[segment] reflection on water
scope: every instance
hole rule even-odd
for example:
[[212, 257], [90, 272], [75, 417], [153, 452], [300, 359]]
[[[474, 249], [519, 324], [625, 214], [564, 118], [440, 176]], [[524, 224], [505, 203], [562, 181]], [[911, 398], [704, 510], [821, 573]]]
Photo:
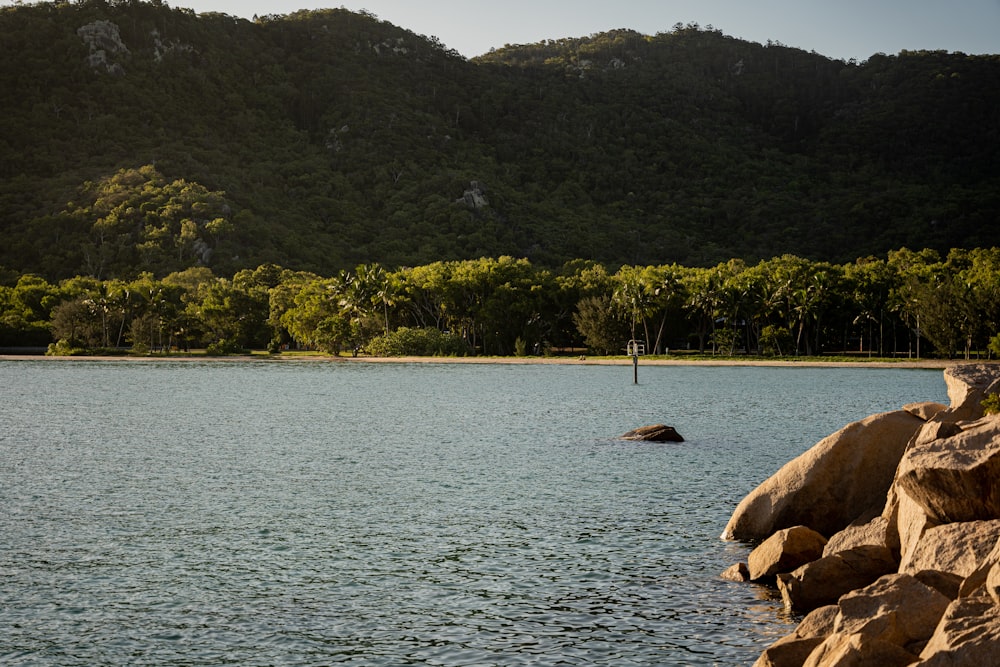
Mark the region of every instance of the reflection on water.
[[[447, 665], [746, 665], [794, 622], [762, 588], [722, 581], [718, 572], [746, 556], [746, 548], [717, 538], [738, 499], [787, 460], [848, 421], [917, 400], [945, 400], [940, 372], [894, 370], [649, 367], [632, 386], [631, 368], [576, 366], [368, 365], [321, 363], [66, 363], [17, 361], [0, 363], [0, 576], [1, 663], [17, 665], [268, 664]], [[615, 435], [655, 421], [675, 424], [688, 442], [668, 445], [617, 441]]]

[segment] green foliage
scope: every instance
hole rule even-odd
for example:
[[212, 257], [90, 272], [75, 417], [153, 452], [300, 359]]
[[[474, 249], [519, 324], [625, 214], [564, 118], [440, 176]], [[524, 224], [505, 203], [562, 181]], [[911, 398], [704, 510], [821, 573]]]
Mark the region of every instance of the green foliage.
[[761, 329], [760, 344], [762, 354], [774, 356], [783, 356], [787, 350], [792, 349], [792, 337], [790, 331], [784, 327], [773, 325], [766, 325]]
[[407, 327], [401, 327], [395, 331], [375, 337], [367, 343], [367, 350], [371, 355], [380, 357], [417, 356], [465, 356], [469, 351], [468, 347], [462, 338], [451, 334], [445, 333], [433, 328], [412, 329]]
[[630, 337], [629, 324], [619, 317], [607, 296], [589, 296], [580, 301], [573, 316], [573, 320], [586, 346], [595, 354], [606, 355], [621, 353]]
[[61, 339], [56, 342], [49, 344], [45, 353], [48, 356], [78, 356], [84, 354], [85, 350], [79, 347], [75, 347], [71, 342], [65, 339]]
[[528, 352], [528, 346], [526, 341], [518, 335], [514, 342], [514, 352], [515, 356], [519, 357], [523, 357], [527, 356]]
[[54, 251], [58, 253], [62, 247], [78, 246], [82, 250], [88, 274], [99, 278], [106, 275], [127, 276], [140, 265], [160, 275], [195, 264], [208, 264], [220, 242], [233, 228], [228, 218], [230, 209], [222, 194], [208, 191], [204, 186], [179, 179], [169, 182], [151, 164], [135, 169], [124, 169], [96, 183], [84, 183], [77, 196], [55, 220], [58, 225], [65, 218], [68, 227], [76, 227], [80, 232], [63, 235]]
[[988, 415], [996, 414], [1000, 413], [1000, 394], [993, 393], [988, 395], [982, 400], [981, 405], [984, 409], [984, 413]]
[[206, 354], [210, 356], [222, 356], [235, 354], [239, 354], [245, 351], [236, 339], [223, 339], [209, 344], [206, 349]]
[[[298, 12], [251, 22], [220, 14], [197, 14], [159, 2], [85, 0], [0, 7], [0, 87], [5, 93], [0, 123], [0, 266], [55, 281], [79, 275], [129, 281], [147, 271], [156, 279], [202, 265], [225, 277], [265, 264], [330, 276], [364, 266], [413, 267], [509, 255], [552, 270], [579, 257], [612, 267], [672, 264], [708, 268], [738, 257], [748, 264], [788, 254], [812, 261], [847, 262], [910, 245], [939, 251], [994, 244], [1000, 215], [1000, 144], [995, 113], [1000, 106], [1000, 57], [910, 51], [851, 64], [773, 43], [755, 44], [692, 24], [651, 36], [627, 30], [507, 47], [469, 62], [438, 43], [365, 14], [336, 9]], [[814, 350], [816, 321], [831, 311], [831, 284], [819, 284], [797, 297], [801, 314], [784, 316], [797, 347]], [[518, 334], [530, 345], [573, 329], [567, 314], [562, 331], [524, 331], [486, 331], [466, 312], [478, 348], [508, 354]], [[668, 332], [678, 305], [666, 303], [629, 323], [649, 327], [650, 345]], [[103, 61], [77, 30], [107, 20], [125, 49], [103, 48]], [[0, 326], [0, 331], [26, 332], [30, 319]], [[392, 296], [380, 302], [382, 331]], [[965, 348], [962, 335], [939, 346]], [[353, 313], [347, 328], [367, 328]]]
[[786, 255], [749, 265], [736, 259], [706, 269], [679, 265], [623, 266], [613, 274], [594, 262], [569, 262], [556, 273], [525, 260], [506, 257], [432, 263], [391, 272], [373, 263], [327, 278], [266, 263], [222, 279], [203, 266], [172, 273], [161, 280], [146, 272], [129, 281], [73, 277], [54, 285], [34, 275], [21, 276], [13, 287], [0, 285], [0, 321], [5, 345], [45, 346], [56, 341], [55, 349], [117, 352], [130, 346], [134, 354], [158, 353], [204, 347], [214, 354], [229, 354], [250, 349], [312, 349], [331, 353], [520, 355], [586, 346], [598, 354], [621, 354], [627, 339], [639, 338], [650, 353], [690, 348], [724, 354], [811, 355], [829, 353], [888, 356], [978, 356], [998, 354], [1000, 317], [1000, 249], [952, 250], [943, 261], [936, 252], [899, 250], [882, 259], [867, 257], [844, 266]]

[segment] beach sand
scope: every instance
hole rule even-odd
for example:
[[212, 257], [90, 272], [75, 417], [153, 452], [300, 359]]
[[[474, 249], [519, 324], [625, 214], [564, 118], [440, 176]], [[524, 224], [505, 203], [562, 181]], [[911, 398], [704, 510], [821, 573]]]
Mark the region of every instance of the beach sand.
[[[573, 357], [391, 357], [304, 355], [237, 355], [213, 357], [176, 354], [169, 356], [84, 356], [60, 357], [37, 355], [0, 355], [0, 361], [151, 361], [195, 361], [208, 362], [259, 361], [263, 363], [292, 363], [297, 361], [340, 363], [410, 363], [463, 364], [512, 364], [607, 365], [633, 365], [632, 357], [601, 358]], [[955, 365], [971, 363], [1000, 363], [977, 360], [910, 359], [895, 361], [823, 361], [812, 359], [800, 361], [788, 360], [742, 359], [648, 359], [640, 358], [639, 366], [738, 366], [901, 368], [944, 369]]]

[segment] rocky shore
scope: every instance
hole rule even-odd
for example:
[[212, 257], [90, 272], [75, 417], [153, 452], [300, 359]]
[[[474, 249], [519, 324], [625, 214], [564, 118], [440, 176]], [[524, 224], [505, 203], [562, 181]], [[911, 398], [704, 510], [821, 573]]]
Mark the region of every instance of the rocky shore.
[[970, 364], [949, 367], [944, 373], [951, 406], [920, 402], [847, 425], [788, 463], [743, 499], [729, 520], [722, 537], [757, 544], [744, 563], [733, 566], [722, 575], [734, 581], [752, 581], [777, 586], [788, 610], [805, 615], [795, 631], [764, 650], [755, 667], [939, 666], [972, 667], [1000, 664], [1000, 414], [984, 416], [983, 398], [1000, 391], [1000, 365]]

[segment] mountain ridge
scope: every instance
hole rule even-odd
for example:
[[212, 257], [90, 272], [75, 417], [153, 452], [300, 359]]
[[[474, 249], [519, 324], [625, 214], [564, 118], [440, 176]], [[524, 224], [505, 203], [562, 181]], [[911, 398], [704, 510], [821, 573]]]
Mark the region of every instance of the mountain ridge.
[[364, 261], [397, 266], [510, 254], [550, 266], [581, 257], [611, 264], [676, 262], [703, 266], [735, 257], [750, 261], [789, 252], [817, 260], [843, 261], [904, 246], [949, 249], [993, 244], [1000, 210], [1000, 57], [934, 52], [877, 53], [863, 63], [844, 62], [778, 44], [760, 45], [689, 24], [652, 36], [625, 30], [502, 48], [468, 61], [440, 43], [364, 14], [340, 10], [302, 11], [253, 21], [168, 7], [160, 2], [86, 0], [0, 9], [0, 88], [11, 92], [0, 120], [0, 226], [5, 238], [0, 267], [58, 278], [79, 274], [118, 277], [149, 269], [160, 275], [202, 263], [223, 274], [269, 262], [328, 274]]

